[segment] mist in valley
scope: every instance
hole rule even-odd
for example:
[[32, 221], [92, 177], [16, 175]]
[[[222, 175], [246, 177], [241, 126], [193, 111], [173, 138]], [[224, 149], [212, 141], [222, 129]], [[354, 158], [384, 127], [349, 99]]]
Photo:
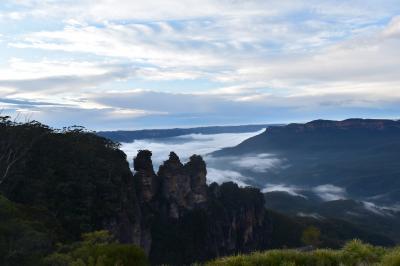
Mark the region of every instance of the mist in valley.
[[240, 156], [212, 156], [213, 152], [224, 148], [236, 146], [247, 139], [260, 134], [266, 130], [265, 129], [255, 132], [245, 133], [201, 134], [196, 134], [184, 135], [176, 137], [151, 139], [136, 140], [130, 143], [121, 143], [121, 148], [127, 155], [127, 159], [133, 171], [132, 162], [138, 151], [146, 149], [152, 151], [152, 158], [154, 170], [157, 172], [160, 165], [167, 159], [170, 152], [173, 151], [178, 155], [183, 163], [187, 161], [191, 155], [196, 154], [201, 155], [207, 164], [207, 183], [216, 182], [220, 184], [226, 182], [232, 181], [243, 187], [248, 186], [254, 186], [260, 189], [263, 193], [267, 193], [275, 191], [285, 192], [293, 196], [309, 197], [310, 193], [317, 197], [322, 201], [328, 201], [346, 199], [348, 196], [344, 188], [330, 184], [322, 184], [317, 186], [313, 186], [292, 184], [285, 182], [280, 182], [275, 177], [284, 169], [291, 167], [285, 158], [281, 158], [274, 154], [264, 153], [260, 153], [248, 154]]

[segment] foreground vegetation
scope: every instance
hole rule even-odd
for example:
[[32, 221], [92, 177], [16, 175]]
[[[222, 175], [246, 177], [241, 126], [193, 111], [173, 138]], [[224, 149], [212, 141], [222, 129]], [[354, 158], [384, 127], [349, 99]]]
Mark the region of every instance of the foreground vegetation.
[[285, 266], [333, 266], [337, 265], [350, 266], [367, 266], [371, 265], [378, 266], [396, 266], [400, 265], [400, 247], [388, 248], [379, 247], [366, 244], [359, 240], [352, 240], [345, 245], [342, 249], [335, 250], [329, 249], [319, 249], [308, 252], [304, 252], [297, 250], [272, 250], [264, 252], [257, 252], [247, 255], [239, 255], [222, 258], [207, 263], [206, 266], [254, 266], [252, 265], [274, 266], [278, 265]]
[[43, 259], [43, 264], [46, 266], [145, 266], [150, 265], [144, 251], [135, 245], [123, 244], [117, 243], [111, 234], [104, 230], [91, 233], [82, 234], [82, 241], [81, 241], [66, 245], [59, 245], [58, 250], [52, 254]]

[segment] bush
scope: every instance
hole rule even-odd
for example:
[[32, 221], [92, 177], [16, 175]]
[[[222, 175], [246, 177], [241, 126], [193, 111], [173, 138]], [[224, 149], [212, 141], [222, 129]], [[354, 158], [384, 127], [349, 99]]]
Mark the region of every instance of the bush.
[[45, 216], [40, 212], [33, 209], [24, 209], [19, 205], [12, 202], [0, 195], [0, 265], [5, 266], [11, 266], [38, 265], [41, 258], [47, 254], [51, 247], [52, 240], [50, 236], [49, 228], [45, 224], [38, 221], [33, 216], [40, 215]]
[[44, 263], [49, 266], [145, 266], [150, 265], [143, 250], [138, 247], [133, 245], [114, 243], [111, 235], [106, 231], [98, 231], [93, 233], [83, 234], [83, 241], [67, 246], [60, 247], [59, 251], [45, 258]]
[[301, 241], [306, 245], [311, 245], [315, 247], [317, 247], [320, 243], [320, 236], [321, 234], [319, 229], [314, 226], [309, 226], [303, 231]]
[[383, 256], [382, 261], [382, 266], [396, 266], [400, 265], [400, 246], [389, 251]]
[[217, 259], [206, 264], [208, 266], [223, 266], [227, 265], [240, 266], [265, 266], [332, 266], [364, 266], [371, 265], [394, 266], [400, 265], [400, 248], [391, 249], [387, 249], [380, 247], [376, 247], [364, 243], [359, 240], [351, 240], [340, 250], [320, 249], [308, 252], [303, 252], [296, 250], [292, 250], [288, 249], [284, 250], [272, 250], [264, 252], [258, 252], [247, 255], [239, 255]]
[[363, 243], [362, 241], [356, 239], [351, 241], [346, 244], [342, 250], [342, 261], [347, 265], [356, 265], [365, 264], [369, 265], [380, 262], [385, 252], [384, 248], [379, 247], [375, 247], [371, 245]]

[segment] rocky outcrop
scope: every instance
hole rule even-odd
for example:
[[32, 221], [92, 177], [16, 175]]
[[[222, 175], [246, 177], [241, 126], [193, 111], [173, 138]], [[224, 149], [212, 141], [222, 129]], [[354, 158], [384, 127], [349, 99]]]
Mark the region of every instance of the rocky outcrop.
[[160, 166], [158, 173], [160, 180], [160, 185], [161, 189], [160, 193], [160, 197], [167, 206], [168, 216], [177, 219], [187, 210], [191, 210], [203, 203], [207, 201], [206, 170], [205, 163], [201, 157], [196, 155], [192, 156], [187, 164], [183, 165], [180, 161], [179, 157], [173, 152], [171, 152], [168, 160], [164, 162], [164, 164]]
[[228, 183], [221, 185], [214, 183], [209, 186], [205, 183], [207, 172], [205, 163], [201, 156], [193, 155], [187, 163], [183, 164], [175, 153], [171, 152], [168, 159], [161, 165], [156, 175], [153, 169], [150, 151], [139, 151], [134, 161], [136, 191], [140, 204], [140, 212], [138, 221], [140, 232], [133, 241], [140, 244], [148, 253], [154, 264], [168, 263], [173, 265], [188, 264], [192, 262], [206, 260], [218, 256], [267, 248], [269, 244], [271, 229], [264, 207], [264, 199], [259, 190], [251, 188], [239, 188], [235, 183]]
[[207, 191], [206, 178], [207, 172], [205, 163], [201, 156], [193, 155], [190, 160], [185, 166], [186, 171], [190, 177], [190, 181], [191, 187], [192, 192], [190, 196], [190, 205], [195, 206], [202, 203], [206, 201]]
[[164, 162], [164, 164], [160, 166], [158, 173], [162, 182], [161, 189], [161, 198], [165, 201], [162, 203], [166, 203], [168, 211], [168, 215], [173, 218], [179, 218], [180, 216], [181, 210], [188, 209], [188, 198], [190, 197], [191, 191], [190, 179], [187, 174], [179, 158], [175, 153], [171, 152], [168, 160]]
[[218, 255], [225, 255], [233, 252], [235, 253], [248, 252], [266, 248], [270, 245], [272, 228], [264, 208], [264, 200], [263, 196], [258, 189], [249, 187], [245, 188], [241, 188], [236, 184], [232, 182], [229, 182], [219, 185], [215, 183], [211, 184], [209, 188], [213, 202], [210, 207], [213, 211], [213, 219], [225, 222], [217, 225], [216, 230], [221, 232], [221, 238], [217, 239], [218, 251]]
[[173, 152], [170, 153], [169, 158], [160, 167], [157, 175], [155, 174], [151, 160], [152, 152], [145, 150], [140, 150], [134, 160], [134, 168], [135, 172], [134, 177], [136, 188], [137, 196], [141, 204], [147, 206], [141, 206], [153, 209], [167, 208], [168, 216], [177, 219], [183, 211], [192, 209], [199, 206], [207, 201], [206, 168], [205, 163], [201, 156], [193, 155], [188, 162], [184, 166], [177, 155]]
[[137, 156], [134, 160], [135, 177], [134, 178], [137, 190], [138, 197], [141, 203], [146, 203], [150, 202], [159, 189], [159, 183], [158, 178], [154, 171], [153, 166], [151, 159], [152, 153], [147, 150], [142, 150], [138, 152]]

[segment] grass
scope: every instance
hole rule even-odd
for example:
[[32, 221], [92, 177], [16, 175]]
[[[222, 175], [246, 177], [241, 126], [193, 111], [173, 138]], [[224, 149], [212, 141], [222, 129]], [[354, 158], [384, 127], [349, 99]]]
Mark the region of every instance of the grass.
[[400, 266], [400, 247], [392, 248], [388, 248], [378, 247], [363, 243], [359, 240], [352, 240], [346, 244], [343, 248], [338, 250], [326, 249], [319, 249], [308, 252], [303, 252], [296, 250], [273, 250], [262, 252], [256, 252], [246, 255], [239, 255], [221, 258], [212, 261], [205, 264], [207, 266], [293, 266], [367, 266], [371, 265], [376, 266]]

